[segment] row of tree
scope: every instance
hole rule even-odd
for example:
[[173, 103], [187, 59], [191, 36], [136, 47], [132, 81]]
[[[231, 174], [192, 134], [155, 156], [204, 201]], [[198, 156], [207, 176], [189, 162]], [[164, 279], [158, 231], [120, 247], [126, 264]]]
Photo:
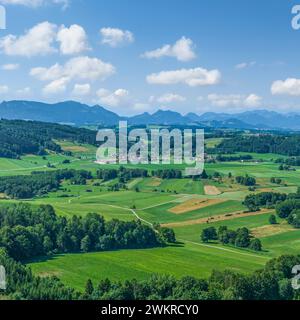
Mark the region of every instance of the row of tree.
[[247, 175], [245, 176], [237, 176], [236, 178], [236, 182], [239, 184], [246, 186], [255, 186], [256, 184], [256, 179], [253, 177], [251, 177]]
[[253, 159], [252, 155], [223, 155], [221, 154], [216, 156], [216, 160], [220, 162], [226, 162], [243, 161], [249, 161]]
[[273, 153], [285, 155], [290, 156], [300, 156], [300, 135], [284, 135], [267, 134], [245, 135], [238, 134], [234, 137], [229, 139], [225, 139], [216, 147], [216, 151], [219, 153], [249, 152], [250, 153]]
[[130, 169], [122, 166], [117, 169], [102, 169], [97, 171], [97, 178], [106, 181], [115, 179], [119, 178], [120, 182], [127, 182], [132, 179], [142, 177], [140, 178], [150, 177], [148, 176], [156, 177], [164, 179], [182, 179], [182, 171], [177, 169], [168, 169], [156, 170], [152, 170], [150, 174], [147, 170], [143, 169]]
[[130, 169], [122, 166], [117, 169], [101, 169], [97, 171], [96, 175], [98, 179], [101, 179], [105, 181], [113, 180], [114, 179], [119, 178], [120, 182], [127, 182], [131, 180], [131, 179], [143, 177], [148, 177], [148, 171], [144, 169], [137, 169], [139, 168]]
[[231, 245], [242, 248], [248, 248], [252, 250], [258, 251], [262, 251], [262, 245], [259, 239], [251, 237], [249, 229], [244, 227], [236, 230], [231, 230], [226, 226], [220, 226], [218, 230], [214, 227], [209, 227], [202, 230], [201, 236], [201, 240], [206, 243], [210, 241], [218, 241], [225, 245]]

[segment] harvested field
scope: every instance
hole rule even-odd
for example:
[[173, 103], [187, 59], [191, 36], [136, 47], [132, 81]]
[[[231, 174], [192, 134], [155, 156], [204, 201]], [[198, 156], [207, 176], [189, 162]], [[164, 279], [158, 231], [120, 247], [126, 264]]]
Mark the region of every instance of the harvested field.
[[200, 209], [213, 205], [226, 201], [227, 200], [219, 199], [190, 199], [168, 210], [170, 212], [176, 214], [180, 214]]
[[171, 228], [178, 227], [193, 225], [199, 224], [214, 223], [214, 222], [230, 220], [250, 216], [260, 215], [264, 214], [268, 214], [273, 212], [267, 209], [266, 209], [258, 212], [253, 212], [243, 213], [242, 211], [234, 212], [233, 213], [216, 216], [209, 218], [208, 217], [197, 219], [180, 222], [176, 222], [172, 223], [162, 224], [163, 227], [167, 227]]
[[206, 185], [208, 186], [204, 186], [205, 194], [208, 195], [217, 195], [221, 194], [221, 192], [216, 186]]
[[272, 188], [259, 188], [261, 189], [257, 189], [257, 193], [264, 192], [272, 192], [275, 190]]
[[157, 178], [153, 178], [147, 185], [147, 186], [152, 187], [157, 187], [161, 185], [161, 179]]
[[255, 237], [261, 238], [283, 233], [297, 230], [297, 229], [292, 228], [287, 224], [280, 224], [276, 225], [267, 225], [256, 228], [251, 230], [251, 234]]

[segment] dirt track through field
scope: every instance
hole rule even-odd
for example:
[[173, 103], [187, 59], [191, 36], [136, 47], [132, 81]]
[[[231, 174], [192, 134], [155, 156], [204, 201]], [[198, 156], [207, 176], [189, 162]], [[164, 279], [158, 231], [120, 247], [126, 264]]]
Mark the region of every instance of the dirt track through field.
[[257, 255], [253, 254], [230, 249], [218, 246], [216, 246], [200, 243], [195, 242], [187, 240], [182, 239], [178, 239], [178, 241], [180, 241], [184, 243], [187, 243], [195, 245], [209, 248], [214, 249], [221, 251], [230, 252], [236, 254], [242, 255], [256, 257], [254, 258], [259, 258], [267, 260], [269, 260], [269, 258], [265, 256], [261, 255]]
[[212, 223], [220, 221], [232, 220], [233, 219], [259, 215], [266, 214], [272, 212], [272, 211], [266, 209], [258, 212], [254, 212], [244, 213], [241, 211], [233, 212], [233, 213], [216, 216], [211, 217], [207, 217], [193, 220], [189, 220], [181, 222], [177, 222], [164, 224], [161, 226], [166, 227], [171, 227], [169, 228], [186, 226], [198, 224], [205, 224]]

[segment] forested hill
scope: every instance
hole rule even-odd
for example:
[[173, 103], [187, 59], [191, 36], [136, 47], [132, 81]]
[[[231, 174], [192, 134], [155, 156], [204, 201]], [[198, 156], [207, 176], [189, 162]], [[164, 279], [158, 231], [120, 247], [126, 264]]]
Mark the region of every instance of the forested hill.
[[224, 139], [217, 147], [217, 151], [220, 153], [249, 152], [262, 153], [275, 153], [290, 156], [300, 156], [300, 135], [283, 136], [279, 135], [275, 135], [261, 134], [262, 135], [241, 136], [237, 136], [233, 138], [229, 139]]
[[59, 139], [82, 143], [95, 144], [96, 132], [86, 129], [73, 127], [69, 126], [49, 123], [17, 120], [0, 120], [0, 157], [13, 158], [18, 159], [21, 155], [30, 154], [44, 155], [47, 149], [56, 152], [61, 152], [60, 146], [54, 142], [55, 139], [59, 140]]

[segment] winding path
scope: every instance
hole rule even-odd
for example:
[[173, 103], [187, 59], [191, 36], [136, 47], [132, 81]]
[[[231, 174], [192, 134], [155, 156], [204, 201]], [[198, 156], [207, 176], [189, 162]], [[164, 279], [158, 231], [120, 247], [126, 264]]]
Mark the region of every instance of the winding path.
[[[205, 247], [222, 251], [230, 252], [236, 254], [247, 256], [255, 257], [256, 258], [260, 258], [265, 260], [269, 260], [269, 258], [265, 256], [261, 255], [257, 255], [249, 253], [243, 252], [236, 250], [230, 250], [232, 249], [216, 246], [200, 243], [195, 242], [184, 239], [176, 239], [179, 241], [186, 244], [191, 244], [199, 246]], [[117, 208], [122, 209], [129, 211], [131, 211], [136, 218], [141, 221], [153, 227], [153, 224], [150, 222], [140, 217], [137, 212], [133, 209], [126, 208], [118, 206], [113, 205], [109, 205], [109, 206]]]

